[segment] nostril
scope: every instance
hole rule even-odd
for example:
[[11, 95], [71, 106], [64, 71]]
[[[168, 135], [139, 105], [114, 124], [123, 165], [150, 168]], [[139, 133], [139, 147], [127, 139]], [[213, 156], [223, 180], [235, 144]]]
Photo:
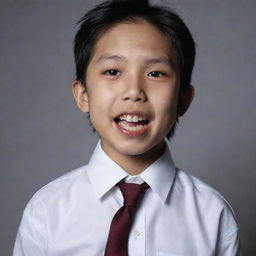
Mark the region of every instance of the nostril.
[[137, 101], [142, 101], [142, 98], [137, 98], [136, 102]]
[[126, 97], [122, 99], [126, 101], [127, 100], [136, 101], [134, 102], [141, 101], [145, 101], [146, 99], [146, 97], [135, 97], [137, 98], [133, 97]]

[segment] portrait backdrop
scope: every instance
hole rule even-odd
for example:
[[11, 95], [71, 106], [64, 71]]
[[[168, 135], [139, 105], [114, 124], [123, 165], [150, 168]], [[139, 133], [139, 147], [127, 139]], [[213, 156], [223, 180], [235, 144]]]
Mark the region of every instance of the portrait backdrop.
[[[11, 255], [17, 230], [26, 203], [39, 188], [70, 170], [86, 164], [98, 139], [97, 135], [93, 133], [86, 116], [77, 109], [71, 94], [71, 84], [76, 75], [72, 49], [72, 42], [77, 29], [76, 23], [85, 12], [101, 1], [87, 0], [0, 0], [0, 52], [0, 120], [1, 124], [0, 143], [0, 254], [4, 256]], [[160, 0], [151, 2], [168, 5], [176, 10], [183, 18], [192, 32], [197, 45], [197, 56], [192, 80], [196, 93], [194, 101], [185, 116], [181, 118], [175, 137], [169, 144], [175, 162], [177, 166], [191, 173], [220, 191], [231, 204], [236, 213], [241, 230], [241, 238], [244, 255], [251, 256], [256, 255], [256, 174], [255, 170], [256, 142], [255, 135], [256, 113], [255, 109], [256, 87], [255, 71], [256, 63], [256, 21], [255, 17], [256, 1], [250, 0], [237, 1], [231, 0], [215, 0], [211, 1], [199, 0]]]

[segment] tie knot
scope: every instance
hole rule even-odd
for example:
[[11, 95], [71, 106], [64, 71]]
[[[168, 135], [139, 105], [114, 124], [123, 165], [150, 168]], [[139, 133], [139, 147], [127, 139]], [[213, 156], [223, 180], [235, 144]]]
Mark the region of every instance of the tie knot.
[[148, 184], [144, 183], [142, 184], [126, 183], [122, 181], [121, 181], [116, 185], [118, 185], [123, 195], [124, 201], [124, 206], [130, 206], [135, 208], [139, 200], [143, 195], [146, 189], [149, 187]]

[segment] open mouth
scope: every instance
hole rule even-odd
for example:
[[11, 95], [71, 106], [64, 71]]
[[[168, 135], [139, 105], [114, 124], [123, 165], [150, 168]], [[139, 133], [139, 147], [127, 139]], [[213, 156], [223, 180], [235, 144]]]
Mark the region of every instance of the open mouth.
[[149, 119], [146, 118], [142, 116], [135, 114], [123, 114], [115, 118], [114, 119], [114, 120], [119, 127], [128, 132], [136, 132], [145, 131], [145, 127], [146, 129], [149, 123]]

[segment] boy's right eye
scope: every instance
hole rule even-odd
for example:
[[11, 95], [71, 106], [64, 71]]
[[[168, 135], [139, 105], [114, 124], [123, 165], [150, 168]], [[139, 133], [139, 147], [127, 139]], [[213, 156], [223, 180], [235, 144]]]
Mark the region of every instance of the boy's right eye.
[[111, 76], [117, 76], [121, 75], [121, 72], [115, 69], [108, 69], [110, 70], [106, 70], [103, 74]]

